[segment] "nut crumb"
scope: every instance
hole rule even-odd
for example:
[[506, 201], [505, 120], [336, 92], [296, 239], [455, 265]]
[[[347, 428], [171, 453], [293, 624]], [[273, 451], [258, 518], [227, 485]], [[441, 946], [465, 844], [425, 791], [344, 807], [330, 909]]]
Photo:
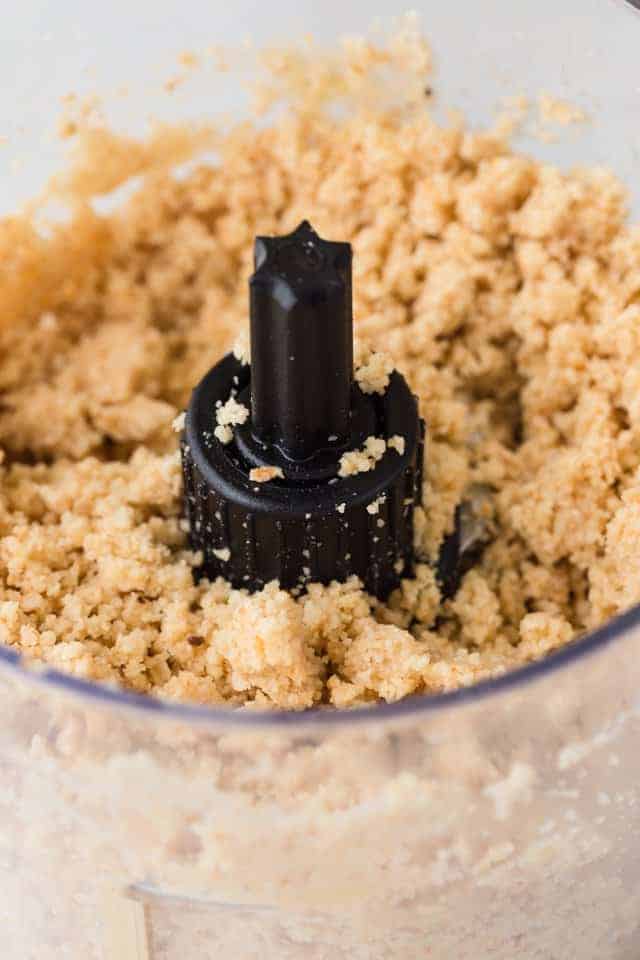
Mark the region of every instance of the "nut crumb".
[[400, 435], [394, 435], [387, 440], [387, 447], [396, 451], [400, 456], [404, 455], [405, 449], [405, 438]]
[[233, 426], [245, 423], [249, 415], [249, 409], [245, 406], [236, 400], [233, 393], [224, 404], [217, 406], [216, 413], [217, 426], [214, 430], [214, 434], [219, 441], [225, 445], [230, 443], [233, 438]]
[[564, 100], [543, 93], [538, 96], [538, 114], [540, 121], [548, 123], [550, 122], [565, 126], [577, 123], [583, 123], [588, 119], [586, 113], [580, 108]]
[[232, 353], [243, 365], [248, 366], [250, 365], [250, 341], [248, 331], [243, 331], [236, 339], [232, 348]]
[[214, 435], [222, 444], [227, 445], [233, 440], [233, 431], [230, 426], [222, 425], [218, 425], [214, 430]]
[[281, 467], [275, 466], [263, 466], [261, 467], [251, 469], [249, 475], [250, 480], [260, 483], [267, 482], [277, 478], [285, 478]]
[[185, 411], [183, 411], [176, 416], [172, 422], [172, 428], [176, 433], [180, 433], [184, 430], [185, 424], [186, 415]]
[[384, 455], [386, 448], [386, 443], [384, 439], [371, 435], [366, 440], [363, 447], [359, 450], [348, 451], [340, 457], [338, 476], [345, 477], [372, 470], [376, 464]]
[[381, 395], [385, 393], [390, 381], [390, 376], [394, 368], [394, 360], [384, 352], [374, 350], [369, 346], [362, 345], [356, 342], [355, 347], [355, 353], [357, 357], [354, 373], [355, 379], [363, 393], [368, 394], [376, 393]]
[[385, 502], [386, 498], [386, 494], [382, 494], [373, 501], [367, 505], [366, 509], [368, 513], [373, 515], [378, 514], [380, 506]]
[[215, 557], [224, 562], [228, 562], [231, 556], [231, 552], [228, 546], [223, 548], [214, 548], [212, 551]]

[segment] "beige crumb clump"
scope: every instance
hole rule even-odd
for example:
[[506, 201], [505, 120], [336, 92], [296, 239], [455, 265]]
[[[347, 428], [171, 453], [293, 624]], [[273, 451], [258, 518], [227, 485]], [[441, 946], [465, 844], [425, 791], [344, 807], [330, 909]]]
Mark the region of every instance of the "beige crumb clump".
[[[565, 172], [510, 151], [505, 123], [489, 131], [467, 131], [458, 116], [436, 123], [423, 92], [431, 55], [416, 31], [405, 27], [388, 47], [356, 41], [327, 56], [310, 47], [265, 58], [273, 72], [261, 105], [289, 103], [280, 119], [220, 132], [205, 128], [157, 128], [146, 142], [118, 137], [101, 126], [77, 132], [71, 170], [53, 180], [56, 196], [73, 200], [73, 218], [43, 234], [29, 219], [14, 217], [0, 223], [0, 642], [70, 674], [157, 696], [236, 706], [301, 709], [318, 704], [346, 707], [456, 689], [538, 658], [640, 600], [640, 282], [640, 232], [625, 225], [625, 190], [602, 168]], [[224, 580], [195, 582], [180, 505], [180, 464], [175, 431], [194, 384], [240, 335], [235, 354], [247, 364], [246, 293], [254, 235], [290, 231], [307, 217], [322, 235], [353, 244], [355, 331], [370, 352], [355, 359], [361, 389], [383, 392], [394, 367], [407, 377], [428, 428], [422, 506], [415, 511], [417, 569], [384, 604], [366, 595], [357, 583], [313, 585], [296, 598], [270, 584], [256, 595], [233, 589]], [[463, 494], [475, 488], [491, 491], [491, 541], [453, 599], [442, 601], [433, 566]], [[387, 450], [403, 455], [404, 437], [373, 437], [341, 460], [341, 477], [372, 469]], [[227, 443], [249, 412], [233, 397], [211, 416], [218, 438]], [[97, 214], [89, 201], [133, 178], [141, 178], [133, 197], [111, 214]], [[213, 145], [220, 160], [173, 174], [173, 168]], [[544, 118], [562, 124], [567, 112], [544, 101]], [[399, 77], [398, 83], [384, 84], [379, 67]], [[217, 549], [220, 561], [230, 558], [232, 544]]]
[[376, 393], [384, 394], [389, 384], [390, 376], [395, 366], [393, 358], [383, 351], [377, 351], [368, 346], [359, 348], [356, 343], [354, 377], [363, 393], [368, 394]]
[[580, 108], [572, 104], [565, 100], [546, 94], [540, 94], [538, 98], [538, 116], [540, 121], [544, 123], [553, 123], [565, 126], [577, 123], [583, 123], [588, 119], [586, 113]]
[[234, 396], [230, 396], [227, 401], [216, 410], [216, 419], [217, 425], [214, 430], [214, 434], [219, 441], [225, 445], [230, 443], [233, 438], [233, 426], [245, 423], [249, 415], [249, 411], [247, 407], [237, 401]]
[[70, 93], [62, 97], [62, 112], [58, 120], [58, 135], [63, 140], [74, 136], [81, 129], [92, 121], [103, 121], [102, 106], [99, 98], [94, 95], [80, 97], [74, 93]]
[[340, 457], [338, 474], [341, 478], [372, 470], [378, 461], [383, 457], [386, 450], [386, 443], [384, 439], [371, 435], [366, 439], [362, 449], [348, 451]]
[[176, 416], [172, 422], [172, 428], [176, 433], [180, 433], [184, 430], [185, 424], [186, 415], [184, 411]]
[[374, 515], [379, 513], [380, 507], [386, 500], [386, 495], [382, 494], [373, 501], [367, 505], [366, 509], [368, 513]]
[[387, 447], [396, 451], [400, 456], [404, 455], [406, 443], [405, 437], [398, 435], [394, 435], [387, 440]]
[[214, 430], [214, 435], [222, 444], [226, 445], [230, 444], [233, 439], [233, 431], [231, 427], [226, 425], [217, 425]]
[[281, 467], [271, 465], [263, 466], [262, 467], [252, 468], [249, 473], [249, 480], [260, 483], [267, 482], [277, 478], [283, 478], [284, 475]]
[[232, 347], [232, 353], [241, 363], [247, 366], [250, 365], [250, 340], [248, 330], [243, 330], [236, 339]]
[[566, 132], [568, 128], [587, 123], [589, 119], [588, 115], [580, 108], [564, 100], [542, 92], [537, 99], [537, 117], [533, 123], [531, 132], [542, 142], [552, 143], [560, 139], [561, 134]]
[[338, 474], [341, 478], [373, 470], [377, 464], [382, 458], [388, 448], [394, 450], [402, 456], [405, 449], [405, 439], [399, 435], [395, 435], [388, 440], [371, 435], [366, 439], [362, 449], [348, 451], [340, 457]]

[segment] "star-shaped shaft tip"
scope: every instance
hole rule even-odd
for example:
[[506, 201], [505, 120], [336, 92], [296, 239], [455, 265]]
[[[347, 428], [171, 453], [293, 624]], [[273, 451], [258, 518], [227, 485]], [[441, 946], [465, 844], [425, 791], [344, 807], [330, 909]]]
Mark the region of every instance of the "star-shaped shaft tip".
[[323, 240], [314, 229], [308, 220], [303, 220], [290, 234], [277, 237], [258, 236], [255, 241], [254, 250], [254, 263], [256, 274], [270, 271], [293, 283], [302, 281], [305, 276], [317, 274], [322, 271], [329, 273], [334, 269], [342, 278], [351, 266], [351, 247], [348, 243]]

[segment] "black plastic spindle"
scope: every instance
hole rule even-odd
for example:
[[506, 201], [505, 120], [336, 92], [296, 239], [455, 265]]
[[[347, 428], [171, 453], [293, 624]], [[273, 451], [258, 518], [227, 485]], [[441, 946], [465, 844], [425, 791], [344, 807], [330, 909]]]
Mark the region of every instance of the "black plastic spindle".
[[351, 248], [349, 244], [323, 241], [305, 220], [291, 235], [279, 238], [257, 237], [255, 245], [255, 272], [250, 280], [251, 350], [251, 418], [254, 435], [262, 442], [273, 444], [292, 460], [304, 460], [332, 445], [343, 446], [349, 438], [353, 357], [352, 339]]

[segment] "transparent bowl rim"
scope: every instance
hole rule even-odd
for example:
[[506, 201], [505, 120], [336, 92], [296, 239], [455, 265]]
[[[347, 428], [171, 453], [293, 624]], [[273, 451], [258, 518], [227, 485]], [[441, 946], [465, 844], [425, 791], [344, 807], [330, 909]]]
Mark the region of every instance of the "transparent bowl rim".
[[345, 710], [317, 706], [303, 711], [283, 710], [250, 711], [239, 708], [200, 705], [137, 694], [118, 687], [83, 679], [32, 663], [26, 664], [20, 654], [11, 648], [0, 645], [0, 673], [17, 675], [24, 681], [99, 707], [124, 710], [147, 719], [154, 718], [207, 727], [252, 730], [313, 728], [319, 731], [338, 726], [377, 725], [397, 719], [417, 719], [483, 702], [500, 703], [511, 692], [519, 690], [545, 678], [562, 673], [586, 658], [605, 651], [607, 647], [624, 639], [640, 626], [640, 603], [539, 660], [470, 686], [443, 693], [415, 695], [393, 703], [376, 703], [370, 706]]

